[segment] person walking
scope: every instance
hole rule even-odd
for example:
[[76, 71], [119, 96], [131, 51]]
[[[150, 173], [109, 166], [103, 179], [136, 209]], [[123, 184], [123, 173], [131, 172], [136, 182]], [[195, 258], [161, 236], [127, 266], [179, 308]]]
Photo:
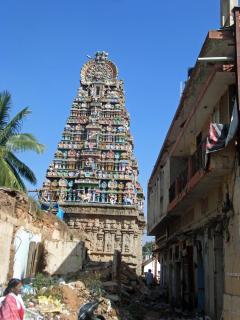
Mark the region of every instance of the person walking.
[[150, 268], [146, 274], [146, 278], [145, 276], [147, 286], [149, 287], [147, 288], [151, 288], [153, 284], [154, 277], [152, 271], [151, 273], [151, 269]]
[[22, 284], [21, 280], [13, 278], [9, 282], [4, 292], [4, 297], [0, 305], [0, 320], [23, 320], [24, 318], [24, 304], [22, 299], [20, 295]]

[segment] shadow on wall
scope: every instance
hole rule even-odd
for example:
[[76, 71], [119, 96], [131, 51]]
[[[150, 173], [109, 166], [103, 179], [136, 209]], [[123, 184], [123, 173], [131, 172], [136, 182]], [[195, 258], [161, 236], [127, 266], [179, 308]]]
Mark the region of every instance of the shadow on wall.
[[84, 241], [74, 240], [69, 241], [44, 241], [44, 254], [45, 266], [44, 271], [50, 274], [64, 275], [69, 273], [73, 273], [83, 269], [84, 264], [86, 260], [86, 250]]

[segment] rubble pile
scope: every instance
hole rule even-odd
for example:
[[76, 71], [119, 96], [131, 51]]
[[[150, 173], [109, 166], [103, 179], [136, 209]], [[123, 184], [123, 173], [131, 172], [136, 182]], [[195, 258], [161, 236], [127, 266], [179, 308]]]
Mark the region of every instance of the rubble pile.
[[34, 313], [43, 319], [50, 320], [76, 320], [80, 307], [89, 302], [98, 299], [101, 301], [96, 311], [97, 314], [101, 315], [110, 320], [118, 320], [117, 312], [112, 301], [99, 294], [98, 290], [89, 289], [85, 285], [83, 281], [79, 280], [70, 282], [59, 281], [49, 287], [45, 287], [33, 293], [24, 295], [24, 298], [27, 310], [29, 313], [29, 319], [39, 319], [33, 316]]
[[[171, 307], [171, 306], [163, 301], [158, 288], [150, 290], [143, 286], [140, 279], [141, 285], [131, 286], [124, 284], [119, 286], [113, 281], [106, 281], [102, 283], [101, 293], [99, 295], [98, 286], [94, 291], [93, 284], [91, 289], [87, 288], [83, 281], [78, 280], [66, 283], [62, 282], [47, 289], [45, 288], [40, 292], [41, 296], [34, 295], [29, 299], [25, 300], [27, 308], [30, 313], [26, 320], [76, 320], [80, 307], [89, 302], [98, 299], [100, 303], [94, 314], [103, 315], [108, 320], [188, 320], [203, 320], [203, 318], [194, 316], [193, 314], [181, 311]], [[141, 291], [144, 287], [144, 292], [142, 295]], [[133, 281], [130, 276], [129, 281]]]
[[[54, 279], [50, 278], [44, 282], [41, 275], [37, 277], [37, 281], [33, 282], [33, 290], [30, 290], [29, 294], [25, 294], [24, 298], [27, 309], [32, 314], [37, 314], [47, 320], [76, 320], [80, 307], [91, 301], [97, 300], [101, 302], [96, 310], [96, 314], [101, 315], [109, 320], [132, 320], [130, 312], [127, 309], [125, 313], [126, 306], [135, 301], [140, 301], [149, 292], [143, 280], [137, 276], [133, 270], [125, 263], [121, 263], [121, 271], [119, 279], [112, 279], [112, 263], [103, 264], [96, 263], [88, 265], [85, 271], [81, 271], [75, 274], [69, 275], [64, 278], [58, 278]], [[28, 319], [38, 319], [31, 316]]]
[[[191, 312], [183, 311], [182, 310], [172, 306], [166, 302], [166, 298], [164, 294], [163, 290], [161, 290], [159, 286], [156, 286], [138, 298], [133, 297], [129, 302], [128, 306], [127, 303], [121, 311], [121, 320], [203, 320], [204, 318], [200, 316], [196, 316], [195, 312]], [[209, 318], [205, 317], [206, 320], [212, 320]]]
[[202, 320], [202, 317], [197, 317], [190, 313], [185, 313], [167, 304], [164, 297], [164, 292], [160, 290], [158, 286], [151, 289], [147, 288], [142, 278], [137, 276], [134, 271], [126, 264], [122, 262], [119, 275], [115, 280], [113, 276], [111, 263], [104, 264], [98, 263], [88, 265], [85, 271], [83, 271], [63, 277], [48, 277], [41, 274], [37, 275], [35, 279], [31, 279], [28, 283], [24, 285], [23, 296], [26, 308], [26, 320], [77, 320], [80, 308], [90, 302], [98, 301], [100, 303], [94, 313], [102, 316], [108, 320], [176, 320], [181, 319], [198, 320]]
[[121, 266], [121, 270], [120, 281], [123, 293], [125, 291], [131, 294], [132, 293], [134, 293], [136, 295], [143, 295], [148, 293], [149, 291], [145, 283], [141, 277], [137, 276], [134, 270], [129, 267], [126, 263], [122, 262]]

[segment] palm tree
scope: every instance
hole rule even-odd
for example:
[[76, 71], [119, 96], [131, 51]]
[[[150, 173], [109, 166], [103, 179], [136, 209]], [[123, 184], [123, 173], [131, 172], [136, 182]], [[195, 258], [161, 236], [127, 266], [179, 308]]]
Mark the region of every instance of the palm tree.
[[22, 124], [22, 121], [32, 112], [27, 107], [22, 110], [10, 120], [9, 115], [11, 107], [11, 94], [5, 91], [0, 94], [0, 186], [3, 186], [15, 189], [26, 191], [26, 189], [23, 178], [33, 184], [36, 184], [36, 178], [31, 169], [16, 157], [15, 153], [23, 151], [31, 150], [37, 153], [42, 153], [44, 149], [43, 145], [38, 143], [36, 139], [32, 134], [24, 133], [20, 133]]

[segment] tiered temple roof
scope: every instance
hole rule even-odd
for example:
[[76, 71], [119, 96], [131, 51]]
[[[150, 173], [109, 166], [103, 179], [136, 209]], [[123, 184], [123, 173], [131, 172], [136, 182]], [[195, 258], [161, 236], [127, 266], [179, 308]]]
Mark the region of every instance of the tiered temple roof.
[[65, 205], [80, 204], [98, 206], [106, 205], [123, 206], [133, 206], [142, 211], [144, 198], [142, 189], [138, 181], [138, 165], [133, 153], [133, 139], [130, 132], [130, 118], [125, 106], [125, 99], [122, 81], [118, 79], [118, 71], [116, 65], [109, 60], [107, 52], [97, 52], [95, 58], [87, 62], [82, 68], [80, 86], [71, 108], [70, 114], [53, 160], [48, 169], [41, 196], [42, 202], [51, 203], [57, 202]]

